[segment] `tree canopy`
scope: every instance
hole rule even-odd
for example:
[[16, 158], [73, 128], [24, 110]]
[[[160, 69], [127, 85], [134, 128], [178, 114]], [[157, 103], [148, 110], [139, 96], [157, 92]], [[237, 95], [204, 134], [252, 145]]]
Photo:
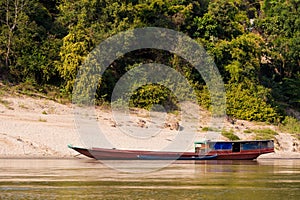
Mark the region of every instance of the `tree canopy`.
[[[183, 0], [125, 0], [113, 0], [0, 0], [0, 78], [1, 82], [18, 84], [23, 83], [41, 86], [46, 85], [54, 85], [66, 93], [71, 95], [77, 71], [93, 48], [109, 37], [123, 31], [141, 27], [160, 27], [172, 29], [184, 33], [205, 47], [206, 51], [213, 57], [226, 86], [227, 102], [227, 114], [241, 119], [275, 122], [281, 121], [285, 108], [292, 108], [299, 111], [300, 103], [300, 4], [299, 0]], [[199, 103], [208, 108], [210, 104], [207, 88], [200, 74], [184, 59], [171, 53], [153, 49], [142, 49], [125, 55], [114, 61], [104, 74], [97, 90], [97, 98], [102, 100], [109, 101], [115, 84], [123, 74], [140, 63], [159, 63], [167, 65], [181, 73], [191, 83], [198, 93]], [[147, 85], [136, 91], [131, 100], [133, 106], [148, 107], [153, 104], [176, 105], [176, 100], [168, 89], [157, 85]]]

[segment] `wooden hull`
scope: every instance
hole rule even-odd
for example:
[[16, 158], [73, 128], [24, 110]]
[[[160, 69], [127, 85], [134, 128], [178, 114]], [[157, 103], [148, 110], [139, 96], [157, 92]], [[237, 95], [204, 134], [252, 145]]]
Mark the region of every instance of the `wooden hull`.
[[[102, 148], [93, 148], [89, 150], [92, 155], [93, 155], [95, 159], [100, 160], [137, 160], [143, 159], [148, 160], [152, 159], [153, 160], [159, 160], [173, 158], [174, 160], [179, 159], [190, 159], [190, 160], [199, 158], [199, 155], [193, 152], [174, 152], [154, 151], [130, 150], [107, 149]], [[158, 159], [153, 159], [156, 158]]]
[[251, 160], [255, 159], [262, 154], [274, 152], [274, 149], [263, 149], [257, 150], [236, 152], [224, 151], [211, 151], [205, 155], [199, 155], [198, 153], [190, 152], [175, 152], [153, 151], [149, 151], [127, 150], [109, 149], [101, 148], [93, 148], [89, 149], [69, 146], [69, 147], [78, 152], [88, 157], [93, 158], [99, 160], [155, 160], [209, 160], [213, 159], [218, 160]]
[[200, 155], [193, 152], [175, 152], [153, 151], [149, 151], [127, 150], [108, 149], [104, 148], [93, 148], [89, 149], [78, 147], [74, 147], [70, 145], [68, 147], [76, 151], [85, 156], [99, 160], [205, 160], [212, 159], [216, 158], [216, 155], [212, 155], [208, 156], [204, 155]]

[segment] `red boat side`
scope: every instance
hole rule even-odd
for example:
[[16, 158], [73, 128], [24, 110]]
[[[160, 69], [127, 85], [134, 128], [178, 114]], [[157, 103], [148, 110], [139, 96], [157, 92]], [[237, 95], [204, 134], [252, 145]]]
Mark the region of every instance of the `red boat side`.
[[93, 158], [99, 160], [131, 160], [145, 158], [155, 158], [164, 159], [162, 158], [187, 159], [194, 160], [207, 157], [207, 159], [228, 160], [252, 160], [257, 158], [260, 154], [270, 153], [274, 152], [274, 144], [273, 140], [255, 140], [253, 141], [215, 141], [195, 142], [195, 152], [178, 152], [156, 151], [134, 150], [127, 150], [100, 148], [95, 147], [90, 149], [75, 147], [69, 145], [69, 147], [78, 152], [88, 157]]

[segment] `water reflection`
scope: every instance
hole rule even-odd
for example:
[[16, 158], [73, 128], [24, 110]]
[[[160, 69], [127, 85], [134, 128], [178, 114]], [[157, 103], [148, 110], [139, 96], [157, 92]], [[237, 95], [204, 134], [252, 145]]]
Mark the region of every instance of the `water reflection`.
[[[119, 172], [109, 168], [97, 161], [85, 159], [67, 159], [63, 160], [47, 159], [0, 159], [0, 199], [73, 199], [184, 199], [214, 199], [218, 198], [225, 199], [300, 199], [300, 160], [269, 160], [247, 161], [177, 161], [166, 168], [150, 173], [129, 173]], [[111, 161], [114, 162], [128, 162], [121, 165], [131, 167], [132, 163], [126, 161]]]

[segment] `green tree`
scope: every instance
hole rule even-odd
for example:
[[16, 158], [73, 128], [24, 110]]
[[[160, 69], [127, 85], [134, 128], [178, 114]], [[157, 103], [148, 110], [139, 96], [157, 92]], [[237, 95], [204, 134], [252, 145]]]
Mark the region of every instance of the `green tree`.
[[68, 35], [64, 37], [63, 42], [63, 46], [61, 47], [60, 54], [62, 64], [57, 65], [57, 67], [62, 77], [66, 82], [66, 87], [65, 87], [67, 91], [72, 91], [75, 78], [76, 78], [77, 72], [78, 67], [82, 65], [87, 54], [91, 51], [94, 46], [93, 42], [92, 37], [87, 31], [87, 30], [82, 27], [79, 26], [75, 28], [71, 31], [70, 31]]
[[226, 91], [227, 99], [227, 108], [226, 113], [231, 116], [241, 119], [252, 121], [264, 121], [274, 123], [278, 123], [281, 118], [280, 113], [277, 107], [273, 105], [273, 99], [271, 95], [270, 90], [262, 86], [252, 83], [248, 84], [244, 83], [236, 83], [227, 85]]
[[194, 37], [201, 37], [207, 40], [215, 41], [221, 39], [232, 39], [248, 31], [251, 26], [250, 19], [255, 18], [257, 10], [256, 4], [250, 1], [234, 0], [216, 0], [209, 3], [208, 10], [203, 16], [196, 16], [194, 19], [194, 23], [197, 28], [194, 33]]
[[296, 76], [300, 69], [300, 64], [299, 60], [300, 54], [300, 21], [299, 17], [300, 13], [299, 7], [300, 2], [297, 0], [286, 1], [280, 0], [281, 1], [276, 1], [264, 0], [264, 13], [265, 17], [261, 18], [257, 23], [258, 28], [261, 33], [264, 37], [266, 41], [266, 54], [265, 56], [268, 62], [268, 67], [273, 70], [274, 74], [276, 74], [281, 78], [287, 77], [292, 78]]
[[265, 42], [264, 57], [264, 63], [262, 66], [262, 70], [265, 76], [265, 85], [273, 89], [273, 94], [277, 99], [278, 101], [287, 102], [296, 108], [299, 107], [300, 98], [295, 89], [300, 87], [299, 72], [300, 74], [300, 21], [299, 17], [300, 13], [299, 7], [300, 1], [296, 0], [285, 1], [285, 0], [274, 1], [270, 0], [265, 0], [263, 3], [263, 12], [259, 20], [256, 21], [255, 27], [263, 37]]
[[[57, 79], [57, 72], [54, 66], [54, 62], [58, 59], [58, 48], [60, 45], [60, 38], [63, 33], [60, 31], [56, 31], [60, 29], [59, 24], [55, 23], [54, 14], [52, 15], [40, 1], [36, 0], [31, 1], [23, 0], [16, 0], [12, 1], [1, 1], [1, 16], [4, 16], [5, 22], [1, 21], [1, 30], [0, 37], [5, 38], [4, 40], [1, 40], [0, 44], [2, 51], [0, 52], [5, 58], [5, 68], [6, 76], [10, 76], [11, 80], [18, 82], [28, 81], [32, 83], [44, 84]], [[2, 49], [5, 45], [5, 50]]]
[[[192, 3], [182, 3], [182, 1], [171, 1], [161, 0], [136, 2], [126, 1], [94, 0], [92, 1], [64, 1], [59, 5], [60, 13], [59, 21], [68, 27], [69, 34], [63, 40], [64, 43], [60, 53], [61, 61], [57, 66], [62, 76], [66, 81], [66, 90], [71, 91], [77, 69], [80, 66], [91, 49], [108, 37], [121, 31], [132, 29], [137, 27], [152, 26], [157, 26], [178, 29], [184, 24], [184, 20], [188, 16], [192, 9]], [[102, 80], [102, 87], [114, 85], [113, 81], [117, 81], [125, 70], [127, 66], [133, 65], [140, 62], [143, 58], [147, 60], [142, 50], [133, 54], [129, 54], [119, 60], [119, 61], [112, 64], [112, 68], [106, 73]], [[159, 56], [150, 62], [156, 61], [162, 63], [169, 62], [170, 56], [166, 58], [161, 54], [154, 54]], [[112, 91], [112, 89], [103, 88], [106, 91]], [[111, 84], [105, 83], [107, 80]], [[112, 73], [115, 77], [112, 79]], [[81, 48], [77, 48], [79, 45]]]
[[231, 57], [231, 60], [228, 65], [225, 66], [225, 70], [229, 72], [230, 76], [230, 82], [246, 82], [248, 81], [255, 82], [259, 81], [260, 72], [261, 56], [261, 48], [263, 41], [261, 37], [255, 34], [249, 33], [251, 34], [244, 34], [237, 38], [232, 40], [229, 44], [229, 48]]
[[18, 26], [25, 22], [26, 20], [25, 9], [27, 8], [29, 1], [25, 0], [18, 0], [8, 1], [2, 0], [0, 1], [1, 11], [1, 35], [3, 40], [1, 45], [3, 50], [3, 46], [5, 46], [5, 50], [1, 53], [4, 54], [5, 66], [7, 70], [13, 61], [10, 60], [12, 60], [12, 56], [15, 39], [15, 35], [17, 31]]

